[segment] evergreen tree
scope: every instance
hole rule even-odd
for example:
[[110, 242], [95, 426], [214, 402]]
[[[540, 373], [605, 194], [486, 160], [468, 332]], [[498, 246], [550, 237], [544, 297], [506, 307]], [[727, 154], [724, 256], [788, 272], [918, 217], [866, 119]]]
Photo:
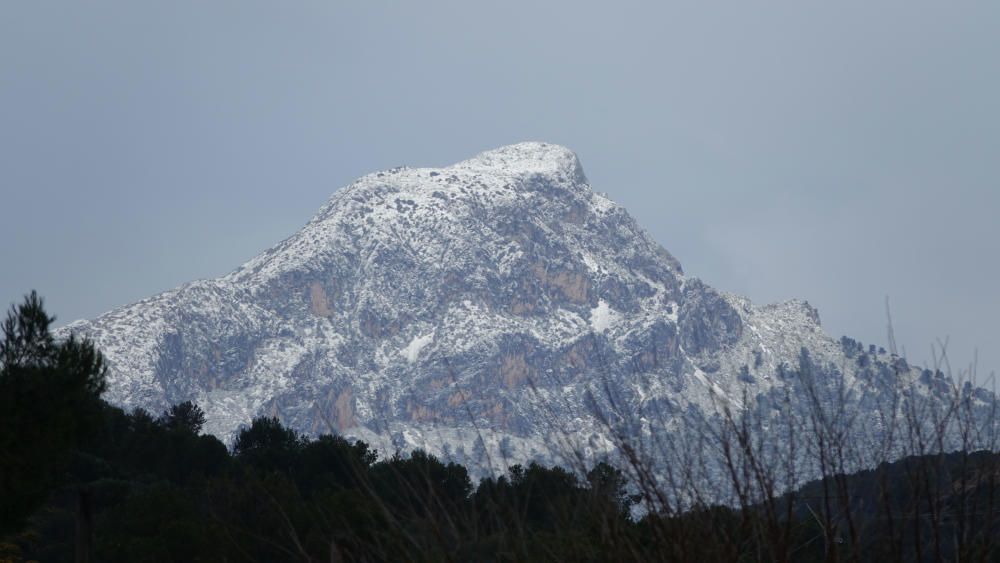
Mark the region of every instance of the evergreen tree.
[[52, 489], [58, 485], [71, 450], [97, 428], [101, 410], [99, 398], [104, 389], [105, 366], [101, 355], [90, 343], [72, 338], [58, 343], [51, 335], [50, 326], [54, 319], [45, 313], [42, 300], [33, 290], [20, 305], [11, 308], [0, 329], [2, 333], [0, 344], [0, 500], [0, 535], [20, 530], [26, 519], [46, 498]]
[[304, 442], [296, 431], [283, 425], [279, 419], [275, 417], [260, 416], [253, 419], [250, 426], [242, 428], [234, 441], [233, 450], [235, 457], [251, 466], [266, 470], [292, 471]]
[[196, 404], [190, 401], [187, 401], [173, 406], [161, 415], [161, 421], [166, 428], [170, 430], [185, 430], [195, 434], [199, 434], [205, 422], [205, 415], [203, 410]]

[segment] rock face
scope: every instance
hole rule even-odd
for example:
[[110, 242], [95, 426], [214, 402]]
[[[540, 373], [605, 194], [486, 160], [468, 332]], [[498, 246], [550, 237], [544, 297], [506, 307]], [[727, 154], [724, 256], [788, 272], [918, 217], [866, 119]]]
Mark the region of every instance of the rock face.
[[[738, 406], [743, 396], [766, 397], [787, 384], [778, 374], [807, 355], [815, 365], [856, 387], [862, 397], [880, 393], [879, 371], [892, 360], [884, 353], [859, 362], [854, 345], [843, 345], [822, 332], [816, 310], [800, 300], [759, 307], [684, 275], [679, 263], [636, 224], [625, 210], [591, 188], [575, 155], [565, 148], [544, 143], [524, 143], [493, 150], [443, 169], [396, 169], [367, 175], [337, 193], [301, 231], [222, 278], [195, 282], [66, 328], [95, 341], [110, 362], [108, 399], [117, 404], [159, 411], [174, 403], [193, 399], [206, 410], [208, 430], [226, 438], [257, 414], [275, 415], [310, 435], [332, 431], [367, 440], [382, 450], [421, 448], [474, 466], [501, 455], [506, 461], [553, 460], [552, 445], [569, 435], [592, 455], [612, 449], [612, 439], [592, 411], [610, 403], [635, 415], [637, 432], [652, 432], [691, 411], [707, 411], [721, 399]], [[645, 416], [654, 407], [661, 418]]]

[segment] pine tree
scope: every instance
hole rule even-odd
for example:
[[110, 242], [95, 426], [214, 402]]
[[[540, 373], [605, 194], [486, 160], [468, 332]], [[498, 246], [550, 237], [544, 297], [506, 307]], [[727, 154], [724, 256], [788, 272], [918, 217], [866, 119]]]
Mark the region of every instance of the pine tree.
[[105, 387], [105, 366], [101, 354], [88, 342], [71, 337], [64, 341], [56, 341], [49, 330], [54, 319], [46, 314], [40, 297], [33, 290], [21, 304], [11, 308], [0, 329], [2, 336], [0, 343], [0, 500], [0, 536], [20, 530], [28, 517], [60, 483], [70, 451], [77, 446], [96, 428], [102, 408], [99, 398]]
[[173, 406], [162, 414], [160, 420], [167, 429], [176, 430], [184, 430], [189, 431], [194, 434], [199, 434], [205, 422], [205, 415], [203, 410], [196, 404], [190, 401], [187, 401]]

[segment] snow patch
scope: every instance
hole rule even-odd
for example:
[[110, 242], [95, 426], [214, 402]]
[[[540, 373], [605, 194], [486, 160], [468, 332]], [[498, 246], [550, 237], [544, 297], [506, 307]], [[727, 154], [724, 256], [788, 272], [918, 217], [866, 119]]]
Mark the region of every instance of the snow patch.
[[599, 333], [604, 332], [617, 322], [619, 314], [611, 308], [605, 300], [600, 299], [597, 307], [590, 310], [590, 325], [593, 331]]
[[434, 333], [432, 332], [422, 336], [414, 337], [408, 345], [400, 351], [400, 355], [406, 358], [409, 363], [414, 363], [417, 359], [422, 349], [432, 342], [434, 339]]
[[695, 378], [703, 385], [707, 387], [711, 387], [711, 384], [707, 378], [702, 370], [696, 368], [694, 374]]

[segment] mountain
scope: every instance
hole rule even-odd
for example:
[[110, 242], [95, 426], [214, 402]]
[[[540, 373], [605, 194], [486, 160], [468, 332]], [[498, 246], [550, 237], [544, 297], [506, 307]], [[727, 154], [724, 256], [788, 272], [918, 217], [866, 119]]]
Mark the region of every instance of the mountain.
[[[829, 387], [850, 388], [855, 405], [873, 404], [900, 385], [941, 386], [941, 375], [911, 369], [903, 359], [825, 334], [816, 309], [798, 299], [761, 307], [686, 276], [677, 260], [649, 236], [622, 207], [592, 189], [574, 152], [546, 143], [522, 143], [493, 150], [446, 168], [399, 168], [367, 175], [337, 192], [302, 230], [222, 278], [194, 282], [64, 329], [92, 339], [106, 355], [110, 367], [107, 398], [114, 403], [158, 412], [172, 404], [192, 399], [206, 410], [208, 431], [226, 438], [257, 414], [274, 415], [304, 433], [336, 432], [368, 441], [383, 451], [419, 448], [475, 466], [528, 459], [557, 460], [566, 439], [589, 456], [613, 451], [619, 429], [645, 436], [682, 426], [692, 413], [717, 414], [720, 406], [743, 410], [747, 397], [760, 406], [792, 385], [788, 376], [806, 360]], [[617, 412], [613, 423], [602, 413]]]

